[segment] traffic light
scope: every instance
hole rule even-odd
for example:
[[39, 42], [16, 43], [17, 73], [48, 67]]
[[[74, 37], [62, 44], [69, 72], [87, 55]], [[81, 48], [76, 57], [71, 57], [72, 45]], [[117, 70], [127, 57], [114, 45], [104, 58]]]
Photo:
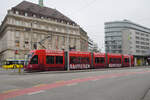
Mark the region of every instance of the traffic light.
[[15, 50], [15, 54], [18, 54], [18, 50]]

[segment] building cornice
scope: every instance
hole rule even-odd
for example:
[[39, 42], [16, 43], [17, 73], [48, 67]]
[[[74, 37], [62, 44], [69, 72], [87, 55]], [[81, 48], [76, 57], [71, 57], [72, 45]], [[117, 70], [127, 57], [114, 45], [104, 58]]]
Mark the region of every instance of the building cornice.
[[57, 22], [46, 19], [42, 19], [31, 17], [27, 17], [22, 15], [12, 14], [8, 13], [7, 16], [10, 17], [18, 18], [29, 21], [32, 23], [36, 23], [37, 22], [49, 24], [58, 25], [69, 28], [79, 29], [79, 26], [74, 26], [70, 25]]

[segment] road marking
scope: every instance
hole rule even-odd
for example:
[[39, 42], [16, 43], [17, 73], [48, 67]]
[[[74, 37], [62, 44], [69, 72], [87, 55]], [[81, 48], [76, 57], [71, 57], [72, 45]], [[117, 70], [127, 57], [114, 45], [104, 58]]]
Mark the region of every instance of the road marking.
[[90, 80], [93, 81], [98, 81], [100, 79], [92, 79], [94, 80]]
[[63, 80], [58, 80], [60, 81], [55, 81], [55, 83], [61, 83], [66, 81]]
[[67, 86], [74, 86], [78, 84], [76, 83], [72, 83], [70, 84], [65, 85]]
[[109, 78], [117, 78], [119, 76], [112, 76]]
[[18, 90], [20, 89], [10, 89], [12, 90], [8, 90], [1, 92], [4, 93], [8, 93], [13, 92]]
[[34, 87], [38, 87], [48, 85], [46, 84], [37, 84], [39, 85], [35, 85]]
[[44, 90], [40, 90], [40, 91], [33, 92], [26, 94], [29, 95], [33, 95], [45, 92]]
[[86, 77], [89, 78], [93, 78], [93, 76], [89, 76], [91, 77]]
[[71, 79], [74, 80], [80, 80], [80, 78], [74, 78], [76, 79]]

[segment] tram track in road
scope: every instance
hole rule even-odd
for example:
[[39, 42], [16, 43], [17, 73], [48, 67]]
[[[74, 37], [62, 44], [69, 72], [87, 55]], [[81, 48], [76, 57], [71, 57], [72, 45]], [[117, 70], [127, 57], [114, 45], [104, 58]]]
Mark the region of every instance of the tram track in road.
[[150, 100], [150, 85], [149, 88], [146, 90], [145, 90], [144, 94], [140, 100]]

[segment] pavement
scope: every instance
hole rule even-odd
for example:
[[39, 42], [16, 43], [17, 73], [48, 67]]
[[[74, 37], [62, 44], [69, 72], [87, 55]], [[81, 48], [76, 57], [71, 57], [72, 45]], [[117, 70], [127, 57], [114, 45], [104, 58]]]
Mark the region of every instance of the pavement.
[[150, 68], [146, 67], [139, 67], [141, 68], [136, 68], [110, 69], [106, 69], [96, 70], [98, 71], [91, 70], [83, 72], [82, 71], [64, 72], [41, 72], [22, 74], [15, 74], [10, 70], [9, 69], [10, 73], [6, 72], [0, 71], [0, 100], [42, 100], [40, 99], [49, 100], [92, 100], [145, 100], [150, 100], [150, 95], [149, 91], [150, 85], [150, 77], [149, 79], [150, 72]]

